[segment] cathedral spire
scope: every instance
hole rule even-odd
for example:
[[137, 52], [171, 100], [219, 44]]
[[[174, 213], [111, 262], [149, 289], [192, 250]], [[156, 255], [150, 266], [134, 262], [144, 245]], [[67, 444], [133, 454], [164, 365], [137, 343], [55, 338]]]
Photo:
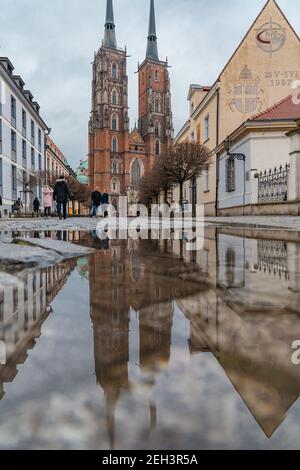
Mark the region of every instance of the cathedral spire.
[[104, 45], [111, 48], [116, 49], [117, 47], [114, 19], [113, 6], [113, 0], [107, 0], [106, 11], [105, 36], [104, 34]]
[[154, 4], [154, 0], [150, 0], [150, 12], [149, 25], [148, 40], [146, 56], [147, 59], [159, 60], [158, 53], [157, 39], [156, 32], [155, 10]]

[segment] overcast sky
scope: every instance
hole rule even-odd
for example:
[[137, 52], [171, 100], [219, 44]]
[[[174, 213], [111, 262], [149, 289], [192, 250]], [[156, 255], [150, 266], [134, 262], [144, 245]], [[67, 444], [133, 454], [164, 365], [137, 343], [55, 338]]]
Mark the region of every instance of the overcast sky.
[[[41, 106], [41, 114], [52, 131], [52, 137], [74, 167], [87, 155], [87, 125], [90, 111], [91, 81], [91, 64], [94, 52], [101, 44], [104, 28], [106, 0], [0, 0], [0, 55], [9, 57], [15, 67], [15, 73], [21, 75], [27, 86]], [[171, 79], [175, 131], [177, 132], [188, 117], [187, 92], [190, 83], [212, 84], [266, 1], [264, 0], [182, 0], [155, 0], [160, 59], [169, 58]], [[129, 97], [130, 115], [132, 128], [137, 115], [137, 65], [145, 56], [149, 8], [149, 0], [114, 0], [114, 7], [118, 47], [127, 46], [128, 53]], [[300, 33], [300, 17], [299, 0], [278, 0], [279, 4], [296, 30]]]

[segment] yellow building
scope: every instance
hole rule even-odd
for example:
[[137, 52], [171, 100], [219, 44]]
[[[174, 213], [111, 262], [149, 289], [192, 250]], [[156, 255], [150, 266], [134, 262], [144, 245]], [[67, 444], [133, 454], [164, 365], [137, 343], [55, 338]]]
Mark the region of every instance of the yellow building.
[[[176, 141], [194, 140], [206, 145], [212, 152], [210, 169], [201, 176], [196, 184], [192, 182], [185, 186], [185, 198], [191, 203], [195, 202], [205, 204], [205, 215], [215, 215], [217, 206], [218, 180], [218, 157], [216, 149], [226, 138], [231, 133], [251, 117], [275, 104], [293, 92], [293, 83], [300, 79], [300, 39], [277, 4], [275, 0], [269, 0], [252, 25], [242, 41], [212, 86], [190, 85], [188, 100], [190, 104], [190, 116], [177, 136]], [[177, 193], [173, 200], [179, 199]]]

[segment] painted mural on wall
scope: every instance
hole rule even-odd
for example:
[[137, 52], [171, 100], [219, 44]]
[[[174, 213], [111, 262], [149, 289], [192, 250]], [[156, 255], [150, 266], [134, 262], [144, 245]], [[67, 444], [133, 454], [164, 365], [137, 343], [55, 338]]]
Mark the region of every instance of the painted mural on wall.
[[256, 38], [256, 42], [258, 47], [263, 51], [267, 53], [272, 57], [272, 55], [281, 49], [284, 45], [286, 41], [286, 29], [278, 23], [273, 21], [271, 16], [269, 22], [264, 23], [257, 31]]
[[245, 65], [238, 78], [234, 83], [233, 86], [228, 88], [228, 94], [232, 97], [229, 101], [229, 106], [232, 112], [238, 111], [243, 114], [250, 114], [255, 112], [259, 112], [262, 108], [263, 104], [261, 97], [264, 92], [261, 86], [261, 80], [258, 76], [254, 76], [251, 70]]

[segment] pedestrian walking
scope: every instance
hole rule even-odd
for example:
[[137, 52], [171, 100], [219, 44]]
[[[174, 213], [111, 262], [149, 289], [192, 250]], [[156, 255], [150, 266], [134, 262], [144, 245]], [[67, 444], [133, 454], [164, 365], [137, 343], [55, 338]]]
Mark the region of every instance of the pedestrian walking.
[[35, 213], [38, 218], [39, 216], [40, 202], [38, 198], [36, 197], [33, 202], [34, 215]]
[[96, 187], [95, 192], [94, 190], [91, 196], [92, 202], [92, 206], [91, 210], [90, 217], [97, 217], [97, 213], [102, 201], [102, 196], [100, 192], [98, 187]]
[[67, 217], [67, 206], [68, 202], [73, 196], [71, 192], [68, 184], [64, 177], [65, 176], [59, 176], [61, 177], [57, 180], [54, 188], [53, 197], [57, 204], [57, 210], [60, 221], [62, 219], [62, 215], [65, 220]]
[[43, 189], [44, 210], [44, 216], [46, 217], [50, 217], [51, 215], [51, 211], [53, 203], [53, 190], [50, 186], [46, 184], [46, 185]]

